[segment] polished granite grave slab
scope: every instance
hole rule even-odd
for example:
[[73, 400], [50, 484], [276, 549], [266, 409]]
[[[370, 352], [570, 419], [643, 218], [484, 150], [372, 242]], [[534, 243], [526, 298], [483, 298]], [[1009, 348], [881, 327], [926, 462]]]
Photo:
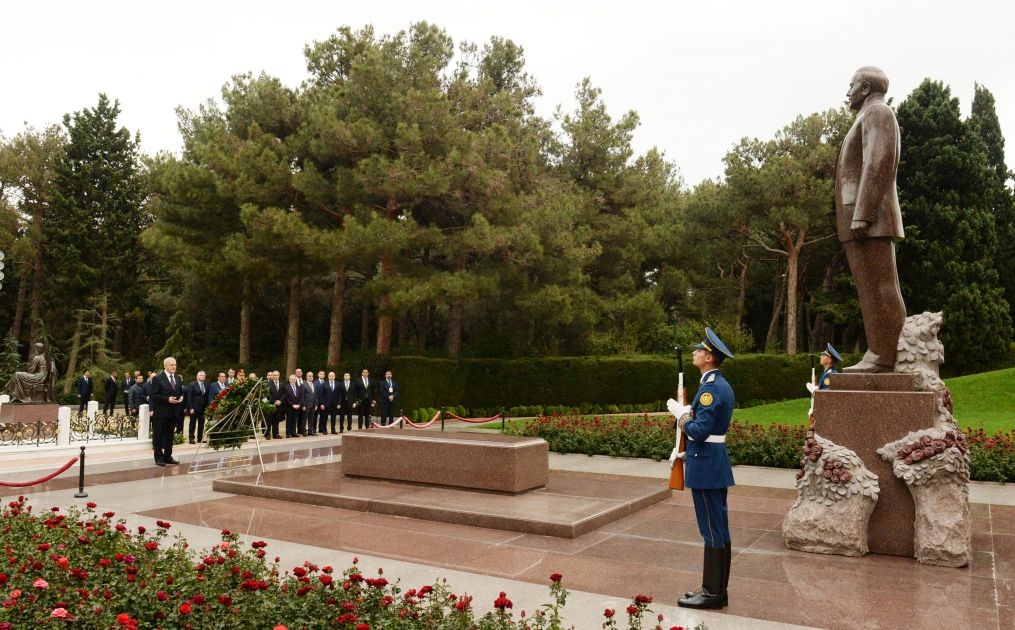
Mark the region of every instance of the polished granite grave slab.
[[545, 439], [484, 433], [454, 432], [408, 432], [389, 429], [372, 429], [366, 431], [351, 433], [344, 437], [342, 461], [344, 475], [422, 483], [463, 488], [519, 493], [545, 486], [548, 476], [549, 449]]
[[343, 474], [341, 461], [305, 467], [218, 479], [213, 482], [213, 491], [337, 508], [563, 538], [575, 538], [671, 497], [671, 492], [661, 480], [636, 480], [615, 476], [551, 471], [544, 487], [526, 493], [512, 495], [457, 488], [437, 487], [405, 482], [348, 477]]

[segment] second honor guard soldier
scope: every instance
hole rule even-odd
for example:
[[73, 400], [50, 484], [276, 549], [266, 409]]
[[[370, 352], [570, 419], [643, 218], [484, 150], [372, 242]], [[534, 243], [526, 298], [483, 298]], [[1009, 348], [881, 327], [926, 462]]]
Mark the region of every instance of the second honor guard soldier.
[[826, 346], [826, 350], [821, 353], [820, 358], [820, 362], [824, 370], [819, 379], [817, 385], [806, 383], [807, 390], [813, 395], [814, 391], [828, 389], [830, 385], [830, 375], [838, 372], [835, 366], [842, 360], [841, 356], [829, 342]]
[[685, 459], [685, 484], [691, 490], [697, 524], [704, 541], [704, 558], [701, 590], [688, 592], [678, 602], [678, 606], [699, 609], [721, 609], [728, 604], [727, 588], [731, 563], [731, 539], [728, 518], [727, 498], [728, 488], [735, 484], [725, 441], [735, 402], [733, 390], [719, 370], [723, 361], [734, 356], [711, 328], [706, 328], [705, 339], [694, 347], [693, 364], [701, 373], [700, 386], [692, 404], [683, 406], [671, 399], [667, 407], [677, 419], [676, 423], [687, 436]]

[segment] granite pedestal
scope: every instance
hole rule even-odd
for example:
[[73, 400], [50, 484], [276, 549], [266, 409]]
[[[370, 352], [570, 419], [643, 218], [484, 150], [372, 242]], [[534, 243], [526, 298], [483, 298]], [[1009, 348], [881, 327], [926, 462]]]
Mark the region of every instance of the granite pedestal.
[[0, 406], [0, 423], [32, 423], [38, 421], [57, 423], [60, 405], [53, 403], [30, 403], [10, 402]]
[[869, 522], [868, 544], [870, 552], [891, 555], [912, 557], [914, 553], [914, 530], [915, 508], [912, 497], [904, 481], [895, 477], [890, 463], [883, 460], [875, 451], [883, 445], [904, 436], [909, 432], [935, 427], [937, 413], [935, 393], [915, 391], [914, 376], [897, 373], [875, 374], [854, 374], [832, 374], [829, 389], [816, 391], [814, 399], [814, 428], [818, 435], [855, 452], [867, 468], [879, 477], [880, 495]]
[[545, 486], [548, 476], [548, 443], [539, 438], [460, 432], [437, 433], [407, 432], [395, 429], [373, 429], [344, 435], [342, 446], [342, 467], [345, 475], [350, 476], [513, 493], [519, 493]]

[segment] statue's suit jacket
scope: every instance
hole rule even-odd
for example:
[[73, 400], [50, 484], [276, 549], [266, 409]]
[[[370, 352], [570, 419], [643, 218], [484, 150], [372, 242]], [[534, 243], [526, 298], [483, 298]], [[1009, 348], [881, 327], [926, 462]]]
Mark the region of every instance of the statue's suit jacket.
[[899, 127], [893, 111], [881, 97], [869, 97], [861, 107], [840, 148], [835, 175], [837, 230], [840, 243], [853, 240], [850, 229], [853, 220], [870, 221], [867, 237], [903, 238], [904, 232], [896, 184], [896, 180], [900, 151]]

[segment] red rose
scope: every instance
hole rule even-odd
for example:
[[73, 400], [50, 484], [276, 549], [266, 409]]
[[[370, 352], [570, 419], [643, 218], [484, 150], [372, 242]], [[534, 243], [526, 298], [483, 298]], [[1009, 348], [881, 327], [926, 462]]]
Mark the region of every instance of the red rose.
[[555, 573], [551, 574], [549, 579], [553, 582], [558, 583], [562, 580], [562, 575], [559, 573]]
[[333, 581], [333, 580], [332, 576], [328, 575], [321, 575], [323, 576], [319, 576], [319, 578], [320, 582], [326, 586], [331, 585]]
[[159, 601], [163, 602], [167, 600], [168, 600], [169, 596], [165, 591], [158, 591], [156, 595], [156, 596]]
[[189, 602], [184, 602], [179, 606], [179, 610], [180, 614], [184, 615], [188, 615], [193, 611]]
[[494, 600], [494, 607], [502, 611], [508, 608], [513, 608], [513, 603], [506, 596], [506, 592], [501, 592], [498, 598]]
[[87, 502], [86, 505], [87, 508], [92, 509], [96, 508], [97, 506], [97, 504], [93, 502]]
[[636, 615], [638, 612], [638, 608], [634, 605], [629, 605], [626, 610], [629, 615]]
[[634, 599], [635, 603], [640, 604], [649, 604], [652, 602], [652, 598], [653, 597], [641, 594], [637, 594]]
[[608, 618], [612, 618], [615, 614], [615, 610], [613, 609], [605, 609], [603, 615], [604, 613], [604, 617]]

